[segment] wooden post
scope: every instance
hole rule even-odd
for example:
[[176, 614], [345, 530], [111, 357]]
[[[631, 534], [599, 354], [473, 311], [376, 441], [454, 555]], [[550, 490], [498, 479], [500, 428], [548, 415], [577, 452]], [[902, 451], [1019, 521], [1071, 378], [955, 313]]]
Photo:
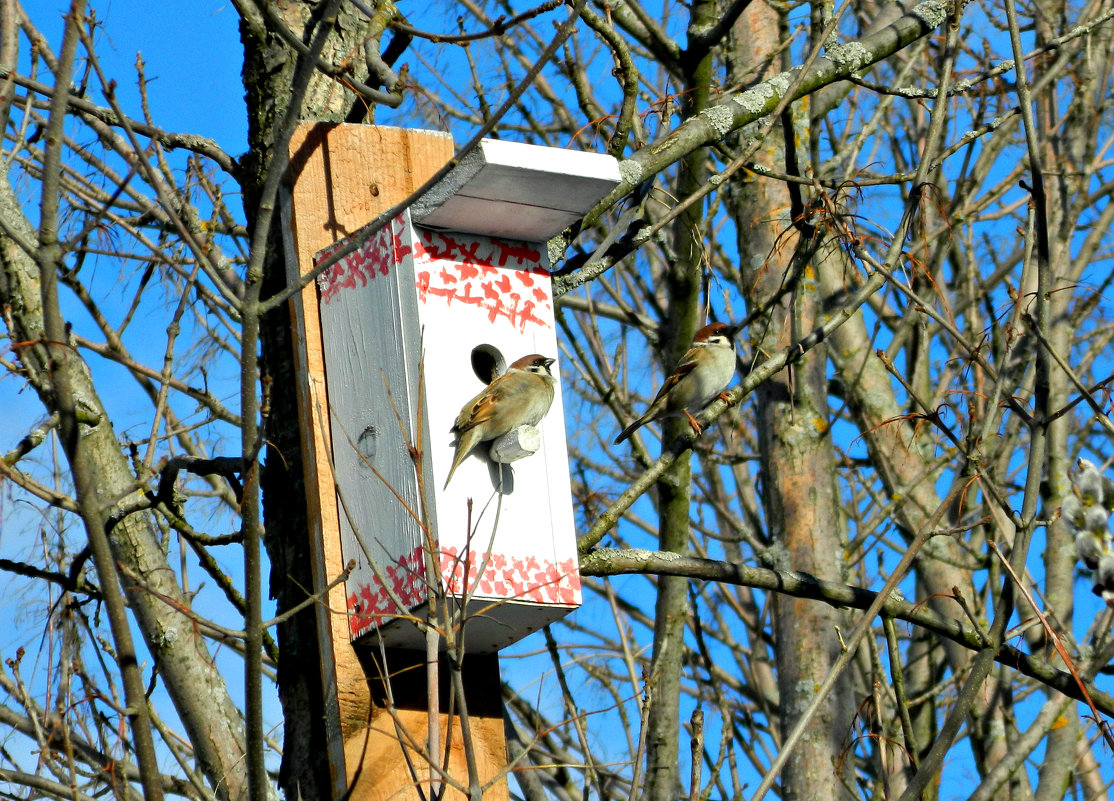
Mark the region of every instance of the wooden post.
[[[335, 688], [335, 697], [326, 699], [334, 799], [347, 792], [353, 801], [419, 798], [416, 784], [428, 781], [429, 771], [422, 750], [427, 738], [425, 666], [420, 653], [387, 650], [386, 669], [396, 706], [387, 708], [379, 654], [361, 654], [351, 645], [344, 585], [330, 591], [327, 605], [318, 605], [324, 687]], [[282, 206], [291, 281], [311, 269], [314, 254], [358, 229], [378, 213], [404, 199], [453, 156], [454, 147], [448, 134], [360, 125], [304, 123], [292, 137], [289, 194]], [[298, 374], [302, 377], [298, 391], [309, 512], [317, 591], [342, 571], [337, 501], [331, 466], [324, 368], [316, 288], [312, 282], [292, 301]], [[493, 780], [507, 766], [497, 656], [471, 655], [467, 661], [466, 690], [474, 751], [481, 783]], [[460, 783], [468, 784], [460, 722], [449, 720], [443, 708], [440, 718], [442, 742], [452, 734], [449, 774]], [[508, 799], [505, 776], [485, 794], [485, 799]], [[403, 740], [416, 745], [403, 752]]]

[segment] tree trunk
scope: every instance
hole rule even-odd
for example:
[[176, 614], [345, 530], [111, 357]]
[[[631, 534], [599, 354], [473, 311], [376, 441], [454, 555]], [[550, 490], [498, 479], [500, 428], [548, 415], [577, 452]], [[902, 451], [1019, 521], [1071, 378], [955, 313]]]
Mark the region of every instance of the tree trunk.
[[[270, 413], [266, 422], [267, 449], [261, 477], [266, 546], [271, 568], [270, 592], [280, 613], [303, 601], [314, 586], [305, 491], [297, 399], [291, 312], [284, 305], [262, 318], [260, 326], [262, 370], [269, 393]], [[330, 798], [332, 786], [326, 738], [327, 699], [336, 689], [323, 686], [316, 610], [310, 606], [279, 625], [278, 691], [284, 714], [283, 757], [278, 782], [286, 798]], [[257, 207], [267, 169], [275, 155], [275, 125], [287, 111], [287, 103], [298, 60], [296, 54], [260, 20], [243, 19], [240, 25], [245, 55], [243, 78], [248, 108], [250, 159], [243, 163], [240, 178], [250, 233], [254, 231]], [[299, 119], [342, 122], [358, 100], [342, 83], [317, 73], [312, 80]], [[340, 14], [322, 57], [331, 64], [346, 63], [350, 53], [360, 53], [370, 24], [363, 14], [346, 5]], [[279, 225], [274, 225], [268, 233], [261, 297], [269, 297], [286, 288], [286, 257]], [[303, 37], [313, 23], [314, 2], [273, 4], [291, 29]], [[358, 78], [362, 81], [367, 71], [356, 58]]]
[[[243, 729], [237, 709], [194, 621], [179, 610], [190, 606], [161, 547], [159, 530], [151, 514], [145, 511], [127, 515], [106, 532], [113, 557], [126, 575], [99, 575], [101, 583], [120, 580], [137, 623], [193, 746], [198, 763], [220, 798], [240, 799], [245, 790]], [[92, 501], [97, 507], [96, 519], [87, 519], [85, 524], [103, 527], [113, 506], [122, 499], [132, 499], [143, 482], [133, 474], [87, 366], [76, 348], [67, 348], [66, 370], [72, 398], [78, 413], [80, 444], [72, 470], [95, 478]], [[41, 343], [45, 335], [44, 310], [40, 297], [42, 277], [32, 256], [11, 238], [0, 233], [0, 305], [10, 307], [14, 338], [26, 343]], [[59, 400], [42, 347], [36, 344], [20, 348], [19, 357], [47, 412], [57, 412]], [[0, 181], [0, 214], [23, 242], [36, 242], [37, 234], [22, 212], [8, 176], [5, 162]]]
[[[688, 607], [688, 582], [678, 577], [661, 576], [658, 581], [658, 594], [655, 608], [652, 674], [653, 690], [648, 725], [645, 798], [649, 801], [672, 801], [680, 791], [679, 751], [681, 678]], [[705, 218], [702, 204], [694, 204], [677, 218], [673, 226], [673, 258], [666, 270], [667, 306], [663, 337], [666, 371], [678, 363], [690, 345], [694, 333], [700, 326], [704, 252]], [[689, 550], [692, 473], [690, 453], [679, 459], [658, 484], [660, 550], [679, 553]], [[707, 105], [712, 77], [713, 58], [710, 51], [689, 55], [685, 63], [683, 118], [693, 117]], [[701, 186], [707, 173], [705, 152], [701, 149], [690, 154], [680, 162], [675, 197], [684, 198]], [[693, 5], [689, 24], [690, 41], [696, 39], [695, 32], [706, 29], [715, 12], [715, 2], [701, 0]], [[690, 424], [683, 417], [663, 420], [662, 443], [670, 442], [685, 433]]]
[[[844, 581], [842, 566], [846, 541], [836, 483], [834, 449], [830, 434], [832, 419], [827, 402], [827, 347], [820, 345], [761, 386], [756, 394], [761, 478], [767, 525], [779, 566], [835, 581]], [[767, 179], [742, 183], [732, 197], [732, 214], [737, 225], [742, 287], [750, 311], [769, 309], [749, 326], [752, 353], [777, 353], [805, 335], [823, 320], [814, 262], [819, 235], [805, 219], [793, 219], [792, 211], [800, 212], [799, 192], [794, 199], [786, 183]], [[778, 595], [773, 604], [782, 736], [787, 736], [840, 655], [839, 614], [829, 606]], [[853, 706], [849, 682], [844, 676], [818, 710], [809, 729], [788, 760], [782, 774], [782, 798], [824, 801], [843, 797], [843, 779], [837, 775], [843, 741], [849, 736]], [[767, 75], [782, 68], [776, 55], [781, 30], [780, 12], [764, 2], [752, 2], [735, 27], [733, 63], [743, 65], [766, 64]], [[807, 101], [794, 105], [783, 114], [783, 125], [774, 125], [754, 159], [772, 171], [799, 174], [796, 152], [807, 153]], [[785, 125], [793, 139], [787, 142]]]

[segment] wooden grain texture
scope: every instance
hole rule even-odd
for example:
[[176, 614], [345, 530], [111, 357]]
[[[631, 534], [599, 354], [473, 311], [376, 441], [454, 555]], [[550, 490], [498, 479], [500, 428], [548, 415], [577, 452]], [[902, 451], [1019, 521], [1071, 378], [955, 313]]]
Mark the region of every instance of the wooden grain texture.
[[[352, 798], [370, 801], [417, 797], [417, 784], [429, 782], [428, 764], [411, 749], [409, 756], [414, 762], [416, 777], [408, 769], [395, 725], [404, 730], [419, 743], [424, 742], [427, 728], [426, 683], [423, 654], [413, 651], [387, 651], [387, 659], [396, 706], [389, 711], [385, 700], [380, 655], [365, 653], [365, 664], [373, 699], [371, 723], [357, 736], [346, 741], [345, 750], [352, 782]], [[462, 674], [480, 785], [493, 784], [483, 792], [484, 799], [508, 799], [506, 777], [495, 778], [507, 764], [497, 655], [468, 655]], [[468, 776], [459, 717], [450, 721], [447, 709], [451, 697], [448, 670], [439, 671], [441, 708], [439, 723], [441, 742], [452, 734], [453, 740], [446, 771], [453, 780], [467, 787]], [[445, 798], [463, 798], [459, 791], [449, 788]]]
[[[288, 191], [283, 210], [287, 251], [297, 258], [287, 266], [291, 279], [310, 270], [315, 253], [358, 229], [381, 211], [404, 199], [453, 156], [452, 138], [440, 133], [360, 125], [305, 123], [292, 136]], [[334, 768], [334, 798], [350, 789], [353, 801], [419, 798], [419, 794], [405, 761], [391, 712], [372, 696], [370, 679], [349, 639], [344, 585], [332, 589], [326, 605], [319, 605], [324, 686], [336, 689], [335, 705], [330, 710], [330, 760]], [[330, 460], [324, 368], [316, 288], [311, 282], [292, 302], [300, 383], [298, 387], [306, 484], [318, 590], [342, 571], [338, 510]], [[485, 783], [505, 768], [506, 758], [501, 712], [488, 710], [470, 716], [481, 778]], [[416, 744], [426, 742], [425, 689], [422, 684], [407, 687], [394, 718]], [[459, 720], [453, 724], [452, 776], [466, 784]], [[489, 676], [473, 676], [471, 681], [485, 684], [484, 692], [498, 696], [498, 661], [487, 662]], [[506, 779], [496, 782], [483, 797], [497, 801], [508, 798]], [[411, 751], [411, 761], [420, 767], [424, 758]]]

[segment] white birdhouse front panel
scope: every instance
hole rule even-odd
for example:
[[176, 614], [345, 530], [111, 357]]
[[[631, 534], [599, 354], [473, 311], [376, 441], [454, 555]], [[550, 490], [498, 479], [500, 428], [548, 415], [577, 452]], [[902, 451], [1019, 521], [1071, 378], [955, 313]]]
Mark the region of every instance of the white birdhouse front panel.
[[347, 584], [349, 624], [353, 639], [378, 631], [390, 646], [423, 647], [424, 640], [412, 618], [424, 619], [431, 596], [444, 591], [462, 615], [466, 645], [473, 650], [496, 650], [557, 619], [581, 603], [560, 385], [557, 381], [553, 406], [537, 426], [541, 443], [536, 452], [500, 467], [489, 456], [489, 443], [480, 444], [460, 465], [445, 488], [455, 450], [451, 429], [463, 406], [507, 365], [530, 353], [558, 359], [552, 296], [543, 244], [414, 227], [406, 212], [318, 279], [332, 438], [344, 557], [358, 563]]

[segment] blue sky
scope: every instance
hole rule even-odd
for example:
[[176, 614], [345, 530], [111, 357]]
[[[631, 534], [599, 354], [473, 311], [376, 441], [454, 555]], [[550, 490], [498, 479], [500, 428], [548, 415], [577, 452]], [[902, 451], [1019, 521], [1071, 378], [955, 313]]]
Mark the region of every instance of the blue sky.
[[[138, 116], [138, 96], [135, 66], [137, 54], [145, 61], [152, 115], [159, 126], [172, 131], [187, 131], [210, 137], [234, 157], [247, 149], [245, 112], [241, 79], [242, 52], [238, 30], [238, 15], [230, 3], [219, 0], [148, 2], [141, 0], [112, 0], [97, 7], [104, 23], [98, 48], [107, 75], [116, 78], [121, 102]], [[61, 30], [61, 13], [56, 26]]]

